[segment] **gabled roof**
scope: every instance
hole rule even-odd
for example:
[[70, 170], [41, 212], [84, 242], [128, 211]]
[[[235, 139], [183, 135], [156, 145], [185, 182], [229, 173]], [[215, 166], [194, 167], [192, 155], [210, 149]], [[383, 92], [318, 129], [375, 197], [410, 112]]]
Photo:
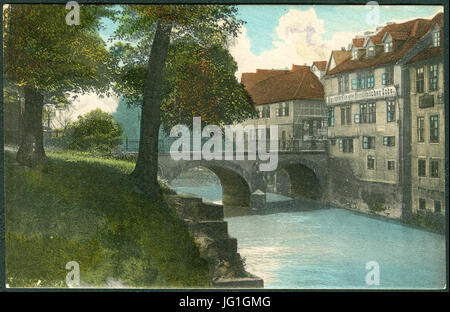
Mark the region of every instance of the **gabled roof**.
[[[274, 103], [298, 99], [324, 99], [324, 94], [323, 87], [316, 75], [312, 73], [309, 66], [293, 65], [292, 70], [284, 70], [272, 71], [270, 75], [253, 85], [251, 80], [249, 87], [245, 79], [241, 78], [241, 81], [245, 86], [256, 105]], [[256, 70], [255, 77], [259, 74], [259, 78], [261, 78], [268, 72]]]
[[247, 90], [252, 87], [259, 82], [273, 76], [279, 75], [280, 74], [289, 72], [289, 70], [274, 70], [258, 69], [257, 68], [256, 73], [242, 73], [241, 78], [241, 83], [245, 86]]
[[322, 71], [326, 69], [327, 61], [314, 61], [313, 64], [318, 70]]
[[364, 44], [365, 40], [365, 38], [353, 38], [352, 41], [353, 47], [358, 48], [362, 48]]
[[339, 64], [348, 59], [351, 57], [351, 51], [341, 50], [332, 50], [329, 60], [327, 63], [326, 70], [328, 71], [329, 69], [329, 67], [332, 63], [333, 58], [334, 60], [335, 66], [339, 65]]
[[357, 70], [399, 61], [417, 42], [425, 34], [436, 24], [443, 25], [443, 13], [438, 13], [431, 20], [423, 19], [416, 19], [402, 23], [396, 24], [390, 24], [384, 27], [375, 35], [370, 38], [376, 44], [380, 44], [387, 32], [399, 43], [393, 52], [387, 54], [383, 53], [377, 56], [369, 58], [365, 57], [355, 60], [349, 58], [331, 70], [327, 72], [326, 76]]

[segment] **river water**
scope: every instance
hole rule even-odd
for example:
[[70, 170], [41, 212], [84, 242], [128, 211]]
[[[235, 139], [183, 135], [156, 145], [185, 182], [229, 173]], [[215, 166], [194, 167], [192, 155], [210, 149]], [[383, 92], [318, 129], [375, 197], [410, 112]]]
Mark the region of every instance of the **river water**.
[[[263, 215], [246, 215], [225, 218], [229, 226], [229, 234], [238, 239], [238, 252], [246, 259], [246, 270], [264, 279], [265, 288], [320, 289], [359, 288], [404, 289], [439, 289], [444, 287], [446, 278], [445, 245], [445, 236], [402, 225], [394, 222], [373, 218], [343, 209], [323, 206], [324, 209]], [[178, 192], [194, 194], [203, 197], [206, 201], [220, 202], [222, 195], [222, 189], [219, 183], [204, 185], [184, 186], [188, 180], [179, 179], [170, 184]], [[373, 281], [378, 266], [379, 285], [367, 285], [366, 276]], [[287, 198], [270, 193], [267, 200], [275, 201]], [[377, 262], [366, 269], [366, 263]]]

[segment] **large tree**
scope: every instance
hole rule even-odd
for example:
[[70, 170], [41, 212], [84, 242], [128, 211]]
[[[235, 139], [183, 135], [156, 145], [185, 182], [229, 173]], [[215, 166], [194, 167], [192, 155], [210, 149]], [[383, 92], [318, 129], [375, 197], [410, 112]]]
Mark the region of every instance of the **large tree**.
[[16, 4], [8, 6], [5, 13], [7, 17], [4, 28], [5, 33], [4, 48], [4, 77], [22, 87], [24, 91], [24, 106], [22, 132], [17, 158], [18, 162], [29, 167], [34, 167], [44, 164], [46, 159], [43, 143], [42, 114], [44, 103], [56, 98], [65, 98], [68, 93], [80, 93], [96, 91], [101, 94], [107, 90], [109, 82], [106, 78], [108, 72], [109, 54], [103, 41], [97, 33], [100, 26], [100, 16], [105, 15], [106, 9], [100, 6], [80, 6], [80, 25], [67, 25], [66, 16], [69, 12], [64, 5], [28, 5]]
[[[242, 23], [236, 17], [237, 10], [234, 6], [212, 5], [134, 5], [124, 7], [117, 32], [117, 38], [138, 41], [138, 49], [144, 52], [143, 58], [135, 58], [134, 71], [129, 72], [127, 82], [128, 91], [142, 90], [140, 137], [139, 153], [135, 169], [132, 175], [139, 190], [150, 195], [157, 193], [161, 190], [157, 179], [158, 145], [158, 138], [161, 121], [161, 107], [166, 108], [168, 112], [184, 109], [190, 113], [184, 116], [192, 116], [192, 108], [194, 104], [205, 108], [207, 103], [211, 105], [220, 100], [225, 100], [225, 92], [220, 95], [220, 87], [224, 91], [227, 85], [238, 91], [235, 80], [226, 69], [217, 66], [214, 56], [227, 54], [222, 50], [231, 39], [236, 36]], [[171, 56], [167, 72], [173, 72], [177, 75], [166, 75], [173, 79], [164, 79], [165, 64], [171, 51], [175, 53]], [[234, 100], [243, 99], [248, 102], [249, 100], [245, 93], [234, 94]], [[140, 73], [144, 75], [142, 87], [132, 75]], [[143, 59], [147, 63], [143, 71], [137, 65]], [[191, 81], [196, 89], [189, 88], [189, 77], [195, 77]], [[204, 114], [212, 119], [219, 120], [212, 114]], [[187, 100], [191, 96], [198, 96], [195, 100]], [[194, 53], [194, 55], [182, 54], [182, 52]], [[182, 71], [188, 68], [193, 70], [190, 72]], [[220, 76], [223, 80], [220, 86]], [[246, 113], [251, 114], [251, 108]], [[205, 88], [212, 88], [208, 92]], [[213, 94], [213, 98], [207, 97]], [[172, 42], [173, 48], [169, 47]]]

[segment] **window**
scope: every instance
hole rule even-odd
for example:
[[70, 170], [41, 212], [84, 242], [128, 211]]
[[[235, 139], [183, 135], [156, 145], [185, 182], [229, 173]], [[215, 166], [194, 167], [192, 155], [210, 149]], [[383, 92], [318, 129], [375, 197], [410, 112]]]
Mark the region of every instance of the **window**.
[[436, 213], [440, 213], [441, 211], [441, 201], [435, 200], [434, 201], [434, 212]]
[[349, 91], [349, 75], [347, 74], [345, 75], [344, 76], [344, 91]]
[[338, 93], [342, 93], [344, 90], [344, 80], [342, 76], [339, 76], [338, 79]]
[[353, 153], [353, 140], [352, 138], [342, 139], [342, 151], [345, 153]]
[[339, 139], [338, 141], [339, 147], [339, 151], [346, 153], [353, 153], [353, 138], [346, 138], [342, 139]]
[[346, 118], [344, 117], [346, 117], [345, 112], [345, 108], [342, 108], [340, 109], [341, 113], [341, 125], [345, 125], [346, 124], [345, 121]]
[[358, 78], [352, 78], [351, 82], [351, 86], [352, 90], [357, 90], [358, 88]]
[[367, 84], [367, 88], [373, 88], [375, 83], [374, 78], [374, 73], [375, 72], [371, 71], [367, 73], [366, 74]]
[[396, 108], [395, 101], [393, 100], [388, 100], [386, 101], [387, 107], [387, 122], [392, 122], [396, 120]]
[[429, 89], [430, 91], [434, 91], [438, 89], [438, 65], [436, 64], [429, 66]]
[[423, 93], [424, 91], [424, 68], [422, 67], [418, 67], [420, 68], [416, 68], [416, 92], [419, 93]]
[[437, 31], [433, 33], [433, 43], [434, 47], [439, 47], [440, 45], [440, 31]]
[[417, 117], [417, 138], [418, 142], [424, 142], [424, 136], [425, 138], [424, 130], [425, 132], [424, 121], [424, 117]]
[[352, 122], [351, 106], [346, 106], [345, 110], [346, 112], [346, 120], [347, 124], [351, 124]]
[[387, 164], [387, 169], [390, 170], [395, 170], [395, 161], [388, 161]]
[[289, 114], [289, 107], [287, 103], [280, 103], [278, 106], [277, 110], [276, 108], [276, 116], [288, 116]]
[[270, 118], [270, 108], [269, 106], [265, 106], [264, 108], [263, 106], [262, 113], [262, 118]]
[[362, 148], [365, 149], [375, 149], [375, 137], [363, 136], [362, 141]]
[[367, 169], [372, 170], [376, 169], [375, 168], [375, 157], [373, 156], [368, 156], [367, 159]]
[[437, 178], [439, 177], [439, 159], [430, 159], [430, 177]]
[[430, 142], [433, 143], [438, 143], [439, 141], [439, 116], [437, 115], [434, 115], [430, 116]]
[[372, 57], [375, 56], [375, 47], [373, 46], [369, 46], [367, 50], [367, 55], [368, 57]]
[[328, 111], [328, 126], [334, 126], [335, 122], [334, 111], [334, 106], [333, 108], [329, 108]]
[[422, 210], [426, 210], [426, 200], [422, 198], [419, 198], [419, 209]]
[[353, 60], [357, 60], [358, 58], [358, 50], [356, 49], [355, 48], [352, 52], [352, 58]]
[[393, 78], [394, 70], [393, 66], [389, 66], [385, 68], [385, 71], [382, 75], [382, 84], [387, 86], [389, 85], [393, 85]]
[[366, 74], [361, 72], [357, 74], [358, 84], [358, 89], [362, 89], [366, 88]]
[[283, 105], [284, 111], [284, 116], [289, 116], [289, 105], [288, 103], [284, 103]]
[[376, 123], [376, 103], [373, 102], [368, 104], [368, 123]]
[[336, 144], [336, 139], [330, 139], [330, 144], [333, 146], [337, 145]]
[[360, 106], [360, 123], [367, 123], [368, 121], [368, 116], [367, 103], [361, 103]]
[[395, 136], [384, 136], [383, 139], [383, 145], [386, 146], [395, 146]]
[[392, 52], [392, 42], [386, 42], [384, 45], [384, 51], [385, 53], [389, 53]]
[[418, 176], [421, 177], [425, 177], [426, 175], [426, 160], [424, 159], [419, 159], [418, 162]]

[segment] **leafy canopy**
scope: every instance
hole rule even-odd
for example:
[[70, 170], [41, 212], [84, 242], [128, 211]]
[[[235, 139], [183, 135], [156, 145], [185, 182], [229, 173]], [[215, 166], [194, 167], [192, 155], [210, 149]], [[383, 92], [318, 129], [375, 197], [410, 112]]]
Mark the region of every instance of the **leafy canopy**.
[[236, 19], [236, 10], [234, 6], [204, 5], [134, 6], [125, 6], [122, 16], [117, 20], [121, 23], [116, 32], [116, 38], [130, 42], [116, 42], [112, 49], [117, 67], [115, 79], [115, 90], [125, 98], [129, 104], [141, 105], [147, 72], [147, 63], [156, 21], [161, 20], [172, 22], [174, 29], [163, 75], [162, 96], [162, 123], [167, 130], [176, 123], [191, 125], [193, 116], [201, 116], [206, 123], [223, 125], [246, 119], [254, 114], [254, 108], [251, 100], [244, 88], [237, 81], [234, 75], [237, 69], [236, 63], [226, 48], [230, 40], [237, 35], [237, 31], [243, 22]]
[[104, 42], [97, 33], [100, 26], [100, 18], [107, 11], [105, 7], [99, 6], [80, 6], [80, 25], [67, 25], [65, 19], [68, 12], [64, 4], [52, 5], [11, 4], [6, 10], [5, 14], [4, 67], [5, 77], [19, 85], [28, 85], [40, 90], [60, 95], [65, 92], [77, 92], [106, 91], [109, 84], [107, 73], [110, 68], [109, 55]]

